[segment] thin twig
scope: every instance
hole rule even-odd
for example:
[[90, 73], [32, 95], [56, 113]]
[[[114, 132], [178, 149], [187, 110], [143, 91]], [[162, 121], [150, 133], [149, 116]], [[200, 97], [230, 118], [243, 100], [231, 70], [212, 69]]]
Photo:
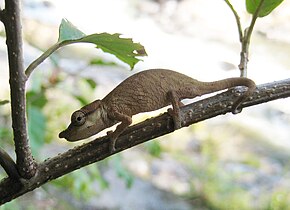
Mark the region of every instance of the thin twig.
[[236, 20], [237, 25], [238, 29], [239, 37], [240, 42], [242, 42], [243, 38], [243, 30], [241, 25], [240, 18], [237, 12], [232, 5], [229, 0], [225, 0], [226, 3], [230, 8], [233, 13]]
[[[35, 177], [27, 181], [22, 188], [20, 182], [11, 182], [11, 179], [5, 179], [0, 182], [0, 205], [33, 190], [48, 182], [71, 172], [85, 166], [104, 159], [114, 154], [109, 151], [109, 137], [105, 136], [96, 139], [80, 146], [78, 146], [64, 153], [49, 159], [39, 164], [38, 172]], [[182, 124], [183, 127], [208, 119], [231, 112], [233, 103], [240, 94], [245, 91], [245, 88], [241, 88], [227, 91], [212, 97], [201, 100], [183, 107], [181, 107], [181, 114], [183, 119]], [[161, 115], [132, 126], [127, 129], [118, 139], [116, 145], [116, 153], [117, 153], [160, 136], [165, 135], [174, 131], [173, 120], [167, 112]], [[290, 97], [290, 79], [257, 86], [258, 87], [254, 94], [240, 106], [243, 108], [282, 98]]]
[[16, 161], [17, 165], [18, 172], [20, 173], [21, 177], [29, 179], [29, 178], [33, 177], [36, 172], [36, 164], [32, 156], [28, 141], [27, 129], [26, 110], [25, 88], [26, 78], [24, 71], [23, 61], [22, 40], [21, 22], [20, 15], [20, 0], [5, 0], [5, 18], [4, 24], [6, 32], [9, 66], [10, 79], [9, 80], [10, 84], [11, 98], [11, 107], [12, 123], [14, 138], [16, 155], [17, 159]]
[[68, 41], [58, 42], [52, 46], [29, 65], [25, 71], [25, 72], [27, 79], [29, 78], [31, 74], [38, 65], [39, 65], [54, 52], [58, 49], [66, 45], [68, 45], [77, 42], [77, 40], [71, 40], [73, 41]]
[[247, 68], [249, 52], [249, 48], [251, 37], [254, 27], [255, 24], [261, 9], [264, 2], [264, 0], [261, 0], [254, 14], [253, 14], [251, 22], [249, 27], [245, 29], [244, 36], [241, 43], [242, 44], [242, 48], [240, 56], [241, 56], [239, 67], [241, 73], [241, 77], [247, 77]]

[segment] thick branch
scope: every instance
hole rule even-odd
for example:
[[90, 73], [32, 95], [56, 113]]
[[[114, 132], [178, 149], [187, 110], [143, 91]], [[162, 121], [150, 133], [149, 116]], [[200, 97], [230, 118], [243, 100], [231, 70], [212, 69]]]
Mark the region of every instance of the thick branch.
[[36, 166], [35, 162], [32, 157], [30, 148], [28, 144], [27, 128], [26, 123], [26, 111], [25, 88], [26, 77], [24, 73], [23, 61], [22, 42], [22, 37], [20, 15], [20, 5], [19, 0], [5, 0], [5, 15], [4, 22], [6, 33], [7, 40], [6, 42], [8, 50], [9, 66], [10, 76], [9, 83], [10, 81], [11, 99], [12, 123], [14, 138], [17, 161], [17, 167], [19, 172], [22, 177], [26, 178], [30, 178], [34, 175], [36, 170]]
[[[39, 165], [38, 172], [32, 179], [28, 180], [21, 189], [21, 182], [13, 182], [8, 178], [4, 179], [0, 184], [0, 204], [7, 202], [27, 192], [39, 187], [49, 181], [55, 179], [75, 170], [113, 155], [109, 151], [109, 140], [107, 136], [104, 136], [96, 139], [90, 142], [74, 148], [60, 155], [45, 161]], [[238, 95], [245, 91], [245, 88], [238, 88], [238, 89], [227, 91], [217, 95], [188, 105], [181, 108], [183, 119], [182, 125], [186, 126], [232, 111], [231, 105], [232, 106]], [[166, 112], [160, 116], [149, 119], [128, 128], [118, 139], [116, 145], [116, 152], [119, 152], [157, 137], [170, 133], [174, 131], [173, 120]], [[281, 81], [262, 85], [260, 85], [257, 89], [253, 96], [242, 104], [242, 107], [246, 107], [255, 105], [282, 98], [290, 97], [290, 79]]]

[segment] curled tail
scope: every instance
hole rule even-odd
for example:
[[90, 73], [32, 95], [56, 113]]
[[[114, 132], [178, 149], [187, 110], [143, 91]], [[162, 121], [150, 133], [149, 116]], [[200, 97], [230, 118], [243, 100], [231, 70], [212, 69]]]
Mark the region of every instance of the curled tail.
[[232, 113], [235, 114], [240, 113], [242, 111], [242, 107], [241, 109], [240, 105], [253, 94], [256, 89], [256, 84], [251, 79], [245, 78], [240, 78], [243, 79], [243, 83], [245, 83], [240, 85], [245, 86], [248, 88], [246, 92], [243, 93], [235, 102], [232, 107]]
[[202, 94], [205, 94], [213, 92], [231, 88], [239, 86], [243, 86], [247, 87], [247, 91], [237, 99], [234, 103], [232, 107], [232, 114], [236, 114], [242, 111], [241, 110], [240, 105], [250, 96], [251, 96], [256, 89], [256, 85], [255, 82], [250, 79], [241, 77], [235, 77], [233, 78], [229, 78], [213, 82], [204, 82], [200, 85], [202, 92]]

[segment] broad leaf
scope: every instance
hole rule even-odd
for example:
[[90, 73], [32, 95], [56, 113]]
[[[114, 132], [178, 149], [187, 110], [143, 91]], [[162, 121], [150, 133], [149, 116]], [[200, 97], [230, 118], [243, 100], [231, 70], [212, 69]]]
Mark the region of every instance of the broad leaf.
[[99, 34], [95, 34], [89, 35], [80, 39], [79, 42], [84, 42], [96, 44], [96, 47], [101, 49], [105, 52], [107, 52], [116, 56], [116, 57], [130, 65], [131, 68], [133, 68], [135, 64], [140, 60], [135, 57], [138, 56], [147, 56], [146, 52], [144, 48], [141, 44], [132, 42], [132, 39], [126, 38], [122, 38], [121, 39], [120, 34], [114, 34], [103, 33]]
[[139, 43], [133, 43], [132, 39], [126, 38], [121, 38], [119, 34], [107, 34], [109, 33], [94, 34], [86, 36], [83, 32], [78, 29], [66, 19], [63, 19], [61, 24], [59, 28], [59, 35], [58, 42], [52, 46], [40, 56], [29, 65], [25, 71], [26, 76], [29, 77], [36, 67], [40, 64], [53, 53], [60, 48], [70, 44], [79, 43], [91, 43], [96, 45], [96, 47], [101, 49], [105, 52], [111, 53], [121, 60], [129, 65], [132, 69], [136, 63], [141, 60], [135, 57], [140, 56], [147, 56], [146, 52], [143, 46]]
[[65, 19], [62, 19], [61, 26], [60, 24], [59, 31], [59, 35], [58, 42], [60, 42], [70, 40], [74, 40], [79, 39], [87, 35], [81, 31], [72, 24], [72, 23]]
[[[268, 15], [269, 14], [278, 6], [284, 1], [282, 0], [264, 0], [264, 1], [261, 7], [260, 12], [259, 11], [258, 17], [263, 17]], [[261, 1], [262, 0], [246, 0], [246, 7], [247, 11], [251, 14], [254, 14], [256, 11]]]
[[60, 46], [75, 43], [90, 43], [95, 44], [97, 48], [102, 49], [103, 51], [114, 55], [121, 60], [126, 63], [132, 68], [141, 59], [135, 58], [138, 56], [147, 56], [146, 52], [144, 48], [141, 44], [132, 42], [132, 39], [126, 38], [121, 38], [119, 33], [113, 34], [104, 33], [87, 35], [74, 26], [74, 25], [64, 18], [59, 28], [59, 36], [58, 43]]

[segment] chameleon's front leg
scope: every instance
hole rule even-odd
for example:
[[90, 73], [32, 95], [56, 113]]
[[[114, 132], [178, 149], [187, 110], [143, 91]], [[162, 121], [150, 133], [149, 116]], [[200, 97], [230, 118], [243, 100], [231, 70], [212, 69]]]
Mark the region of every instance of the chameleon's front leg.
[[117, 121], [121, 121], [121, 124], [119, 124], [114, 132], [112, 131], [108, 131], [107, 134], [110, 138], [110, 144], [109, 148], [111, 153], [115, 152], [116, 148], [115, 147], [116, 141], [117, 139], [132, 122], [132, 118], [130, 116], [126, 115], [123, 114], [114, 110], [112, 110], [112, 112], [108, 114], [109, 118], [110, 118]]

